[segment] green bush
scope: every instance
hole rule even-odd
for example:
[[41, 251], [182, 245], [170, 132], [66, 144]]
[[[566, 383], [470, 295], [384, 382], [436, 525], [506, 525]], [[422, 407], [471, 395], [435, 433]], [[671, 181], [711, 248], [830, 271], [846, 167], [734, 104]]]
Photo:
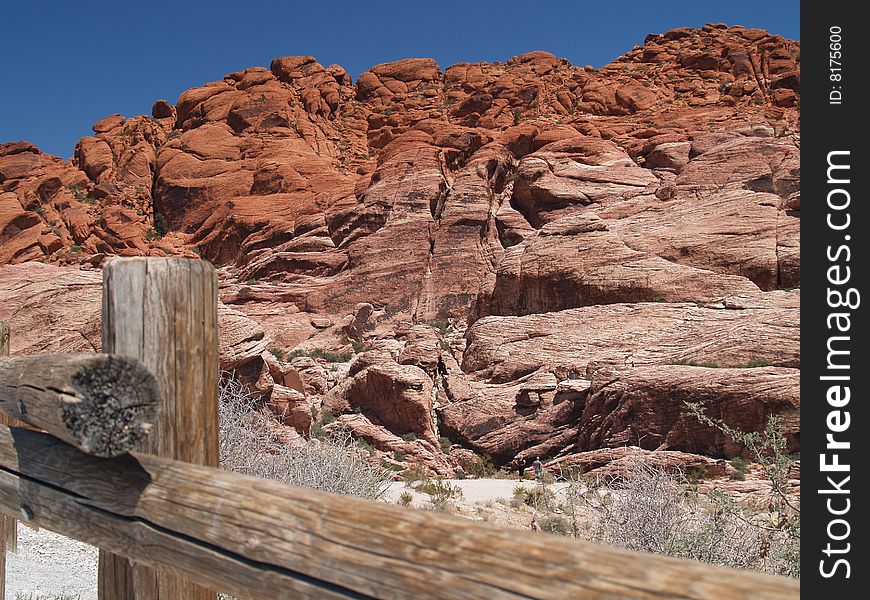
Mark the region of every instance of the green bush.
[[413, 486], [414, 483], [421, 481], [425, 481], [428, 477], [428, 471], [422, 466], [417, 464], [416, 463], [403, 471], [402, 478], [406, 486]]
[[436, 320], [429, 323], [429, 325], [438, 330], [442, 335], [446, 334], [449, 330], [451, 326], [447, 321]]
[[411, 432], [402, 435], [401, 437], [404, 441], [409, 442], [413, 442], [417, 440], [417, 437], [415, 433]]
[[556, 515], [547, 515], [539, 522], [540, 531], [547, 533], [565, 536], [568, 535], [569, 530], [569, 526], [567, 522], [563, 517]]
[[[286, 350], [277, 348], [271, 348], [267, 351], [280, 361], [284, 361], [288, 354]], [[312, 409], [316, 410], [313, 406]]]
[[495, 473], [497, 469], [488, 455], [482, 454], [475, 454], [474, 459], [465, 466], [466, 473], [476, 478], [490, 477]]
[[306, 353], [308, 357], [325, 360], [327, 362], [337, 363], [348, 362], [352, 357], [352, 355], [348, 353], [331, 352], [320, 348], [316, 348]]
[[537, 485], [530, 487], [519, 484], [513, 488], [513, 496], [512, 505], [517, 506], [524, 504], [538, 510], [550, 509], [555, 504], [555, 494], [545, 487]]
[[714, 419], [707, 415], [704, 407], [698, 403], [684, 402], [690, 411], [700, 422], [718, 430], [746, 448], [771, 485], [772, 495], [768, 510], [769, 516], [748, 515], [730, 499], [721, 499], [728, 509], [736, 514], [740, 514], [743, 521], [757, 527], [764, 532], [769, 532], [772, 521], [775, 533], [767, 536], [767, 543], [773, 545], [765, 569], [778, 574], [795, 577], [800, 574], [800, 499], [791, 497], [789, 493], [789, 472], [796, 458], [788, 452], [788, 443], [784, 432], [781, 416], [770, 416], [763, 431], [747, 432], [731, 427], [720, 419]]
[[430, 497], [428, 508], [441, 512], [445, 511], [453, 501], [462, 498], [462, 490], [457, 486], [453, 485], [441, 478], [434, 479], [426, 479], [413, 488], [417, 491], [426, 494]]
[[376, 450], [375, 446], [366, 440], [362, 439], [357, 439], [356, 442], [357, 446], [368, 453], [370, 456], [374, 456]]
[[752, 368], [765, 367], [772, 366], [772, 364], [769, 360], [763, 359], [754, 359], [749, 361], [745, 364], [745, 368]]
[[169, 228], [168, 222], [163, 214], [155, 211], [154, 216], [153, 223], [153, 227], [158, 236], [162, 237], [168, 232]]
[[453, 443], [448, 437], [444, 436], [440, 436], [439, 441], [443, 454], [448, 454], [451, 448]]
[[729, 461], [730, 465], [737, 471], [741, 472], [745, 474], [747, 470], [751, 463], [747, 460], [742, 457], [738, 456], [733, 458]]
[[[348, 353], [333, 352], [320, 348], [315, 348], [311, 350], [305, 350], [297, 349], [290, 351], [272, 349], [268, 350], [280, 360], [284, 362], [288, 362], [295, 358], [304, 356], [315, 359], [319, 359], [333, 363], [347, 362], [352, 358], [352, 354]], [[277, 351], [281, 354], [276, 354]]]
[[681, 359], [673, 362], [674, 365], [680, 365], [701, 367], [710, 368], [720, 368], [720, 365], [714, 362], [698, 362], [691, 360], [685, 359]]
[[686, 471], [685, 476], [686, 479], [689, 484], [696, 485], [703, 481], [706, 476], [706, 472], [701, 468], [691, 468]]

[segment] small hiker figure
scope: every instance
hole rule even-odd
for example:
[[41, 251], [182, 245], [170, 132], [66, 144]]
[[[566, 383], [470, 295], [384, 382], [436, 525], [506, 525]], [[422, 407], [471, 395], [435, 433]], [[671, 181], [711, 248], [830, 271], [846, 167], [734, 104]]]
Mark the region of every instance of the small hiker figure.
[[524, 481], [525, 477], [525, 471], [526, 467], [525, 465], [525, 461], [521, 461], [519, 464], [518, 469], [519, 479]]
[[536, 518], [533, 518], [533, 519], [530, 526], [532, 531], [539, 531], [539, 527]]
[[535, 476], [537, 480], [541, 480], [543, 476], [543, 465], [538, 456], [533, 463], [533, 467], [535, 472]]

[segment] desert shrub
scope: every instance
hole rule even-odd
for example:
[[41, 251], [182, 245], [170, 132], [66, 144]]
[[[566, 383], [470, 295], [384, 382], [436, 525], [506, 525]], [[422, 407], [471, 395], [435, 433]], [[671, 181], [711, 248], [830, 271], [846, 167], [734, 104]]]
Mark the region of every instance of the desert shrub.
[[329, 409], [324, 409], [321, 413], [321, 422], [324, 426], [329, 424], [335, 421], [335, 415]]
[[370, 456], [374, 456], [376, 449], [374, 445], [366, 440], [362, 439], [357, 439], [356, 443], [359, 448], [367, 452]]
[[282, 362], [287, 356], [287, 351], [283, 349], [277, 348], [271, 348], [267, 351], [270, 353], [277, 359]]
[[680, 365], [701, 367], [710, 368], [718, 368], [721, 366], [714, 362], [699, 362], [691, 360], [685, 359], [680, 359], [673, 362], [674, 365]]
[[545, 515], [540, 521], [539, 526], [542, 532], [560, 535], [564, 536], [569, 534], [569, 526], [566, 520], [560, 515]]
[[768, 570], [788, 576], [799, 576], [800, 568], [800, 501], [789, 495], [789, 472], [797, 457], [788, 453], [788, 444], [783, 430], [782, 419], [778, 416], [769, 417], [763, 431], [745, 432], [730, 426], [720, 419], [713, 419], [707, 415], [704, 407], [698, 403], [686, 402], [687, 407], [699, 421], [718, 430], [744, 446], [753, 458], [754, 462], [760, 465], [764, 478], [770, 482], [772, 493], [767, 518], [761, 520], [757, 514], [749, 521], [758, 527], [767, 530], [773, 529], [776, 533], [769, 552], [773, 566]]
[[492, 475], [496, 472], [496, 468], [492, 461], [491, 457], [485, 454], [475, 454], [474, 459], [464, 466], [466, 473], [476, 478], [488, 477]]
[[702, 482], [706, 476], [704, 469], [697, 467], [687, 469], [683, 475], [683, 477], [688, 484], [696, 486]]
[[419, 481], [423, 481], [427, 479], [428, 475], [426, 468], [421, 465], [415, 464], [404, 470], [402, 474], [402, 479], [406, 486], [410, 486]]
[[408, 506], [412, 504], [413, 498], [413, 494], [407, 491], [403, 491], [399, 497], [399, 503], [404, 506]]
[[316, 423], [312, 423], [310, 430], [310, 436], [312, 439], [323, 440], [327, 439], [328, 435], [323, 429], [320, 424]]
[[691, 491], [684, 476], [639, 463], [632, 466], [629, 473], [612, 481], [603, 495], [604, 500], [596, 505], [592, 538], [598, 541], [638, 551], [669, 555], [737, 568], [761, 570], [788, 575], [796, 575], [781, 556], [788, 556], [798, 548], [791, 544], [788, 535], [764, 522], [764, 517], [740, 506], [733, 500], [721, 493], [713, 493], [705, 498]]
[[352, 354], [348, 353], [334, 352], [318, 348], [316, 348], [306, 353], [308, 357], [325, 360], [327, 362], [338, 363], [347, 362], [352, 358]]
[[417, 440], [417, 437], [415, 433], [411, 432], [402, 435], [401, 437], [404, 441], [408, 442], [412, 442]]
[[753, 359], [749, 361], [743, 366], [746, 368], [750, 368], [765, 367], [773, 365], [769, 360], [765, 359]]
[[280, 361], [289, 362], [294, 358], [304, 356], [316, 359], [320, 359], [327, 362], [336, 363], [347, 362], [354, 356], [350, 353], [334, 352], [320, 348], [315, 348], [311, 350], [304, 350], [298, 349], [290, 351], [280, 350], [280, 356], [276, 354], [271, 348], [270, 350]]
[[444, 436], [439, 436], [439, 442], [441, 449], [444, 454], [448, 454], [453, 444], [453, 443], [448, 437]]
[[734, 472], [731, 474], [731, 478], [735, 480], [744, 480], [748, 468], [751, 463], [747, 460], [739, 456], [733, 458], [729, 461], [730, 465], [734, 468]]
[[427, 508], [441, 512], [446, 511], [453, 501], [461, 499], [463, 495], [461, 488], [451, 484], [442, 478], [427, 479], [416, 485], [414, 489], [419, 492], [427, 494], [430, 498]]
[[537, 485], [530, 487], [519, 484], [513, 488], [513, 505], [525, 504], [537, 510], [548, 510], [554, 507], [555, 499], [553, 492], [541, 485]]
[[700, 532], [707, 529], [706, 524], [699, 520], [703, 513], [695, 501], [696, 496], [687, 497], [683, 483], [688, 483], [662, 470], [639, 463], [633, 466], [630, 473], [614, 480], [610, 485], [611, 489], [606, 502], [602, 503], [595, 535], [603, 542], [639, 551], [673, 555], [693, 554], [693, 548]]
[[429, 323], [429, 325], [438, 330], [442, 335], [448, 333], [450, 328], [450, 324], [446, 321], [436, 320]]
[[168, 232], [169, 228], [168, 222], [163, 214], [155, 211], [153, 221], [153, 228], [159, 237], [162, 237]]
[[323, 435], [323, 439], [292, 446], [283, 442], [270, 426], [275, 420], [269, 410], [261, 405], [257, 396], [253, 394], [232, 374], [224, 374], [220, 387], [220, 466], [227, 470], [334, 493], [376, 499], [383, 495], [389, 482], [388, 474], [378, 467], [370, 465], [349, 431], [342, 429]]

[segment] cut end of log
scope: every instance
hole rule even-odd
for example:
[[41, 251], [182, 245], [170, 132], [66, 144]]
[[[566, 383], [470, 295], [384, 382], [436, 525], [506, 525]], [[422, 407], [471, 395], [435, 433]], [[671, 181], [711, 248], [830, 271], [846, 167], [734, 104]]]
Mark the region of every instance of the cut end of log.
[[117, 456], [137, 447], [153, 428], [157, 418], [155, 401], [160, 395], [156, 379], [143, 365], [136, 360], [120, 356], [111, 356], [108, 360], [86, 364], [74, 375], [72, 380], [78, 401], [63, 403], [63, 420], [69, 434], [75, 438], [83, 451], [96, 456], [109, 457]]

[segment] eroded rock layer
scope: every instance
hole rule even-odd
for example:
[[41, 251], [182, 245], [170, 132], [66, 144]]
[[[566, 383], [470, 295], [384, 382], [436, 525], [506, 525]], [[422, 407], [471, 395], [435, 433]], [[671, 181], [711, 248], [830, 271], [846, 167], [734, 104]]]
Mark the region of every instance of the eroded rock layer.
[[106, 116], [80, 141], [70, 162], [45, 154], [27, 142], [0, 143], [0, 265], [0, 316], [14, 322], [13, 353], [99, 349], [99, 266], [108, 255], [197, 256], [215, 263], [221, 276], [222, 363], [244, 375], [286, 425], [304, 434], [333, 420], [372, 444], [384, 460], [421, 462], [446, 475], [477, 451], [501, 464], [515, 464], [538, 455], [551, 458], [626, 446], [720, 457], [736, 456], [742, 449], [693, 419], [684, 403], [697, 402], [734, 427], [758, 431], [772, 414], [782, 416], [792, 449], [798, 449], [799, 179], [800, 44], [756, 29], [711, 25], [647, 36], [645, 43], [600, 69], [575, 66], [546, 52], [532, 52], [501, 63], [461, 63], [443, 69], [431, 59], [409, 59], [373, 67], [354, 81], [339, 65], [324, 67], [311, 56], [283, 57], [186, 91], [174, 103], [156, 100], [150, 117]]

